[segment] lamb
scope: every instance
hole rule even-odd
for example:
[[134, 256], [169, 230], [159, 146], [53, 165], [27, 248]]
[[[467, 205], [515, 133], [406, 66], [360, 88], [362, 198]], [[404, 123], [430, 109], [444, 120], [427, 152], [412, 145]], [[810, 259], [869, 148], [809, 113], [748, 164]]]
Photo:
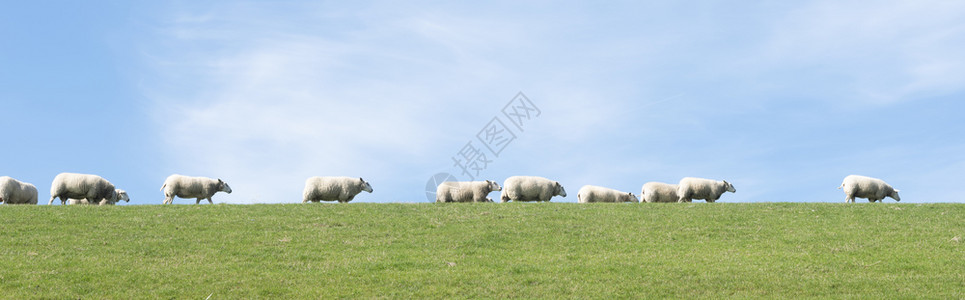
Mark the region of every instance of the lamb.
[[584, 185], [578, 192], [578, 203], [609, 202], [639, 202], [638, 198], [633, 194], [628, 192], [624, 192], [613, 189], [598, 186], [588, 185]]
[[68, 199], [67, 204], [70, 205], [88, 205], [91, 203], [85, 199], [76, 199], [70, 198], [72, 199]]
[[161, 204], [173, 204], [173, 198], [176, 196], [183, 199], [196, 198], [196, 204], [200, 204], [201, 199], [207, 199], [209, 204], [213, 204], [212, 199], [213, 195], [218, 192], [225, 192], [230, 194], [232, 191], [228, 184], [220, 179], [216, 179], [204, 177], [191, 177], [177, 174], [173, 174], [166, 178], [160, 190], [165, 194], [165, 199]]
[[690, 202], [694, 199], [703, 199], [710, 203], [712, 203], [719, 199], [723, 193], [728, 192], [736, 193], [734, 186], [726, 181], [717, 181], [709, 179], [687, 177], [680, 180], [677, 191], [678, 198], [678, 202]]
[[325, 201], [337, 201], [340, 203], [346, 203], [353, 200], [355, 196], [364, 191], [371, 193], [373, 192], [371, 185], [362, 178], [344, 177], [316, 177], [309, 177], [305, 183], [305, 187], [303, 193], [303, 203]]
[[[117, 189], [115, 191], [118, 196], [116, 202], [111, 202], [107, 199], [104, 199], [96, 203], [96, 204], [101, 205], [114, 205], [120, 201], [124, 201], [128, 202], [131, 200], [125, 190]], [[74, 199], [72, 198], [67, 201], [67, 205], [85, 205], [94, 204], [94, 203], [85, 199]]]
[[841, 185], [837, 189], [843, 189], [846, 195], [846, 203], [854, 203], [856, 197], [861, 198], [866, 198], [870, 202], [881, 201], [886, 197], [890, 197], [900, 202], [899, 190], [895, 189], [884, 181], [880, 179], [857, 175], [850, 175], [845, 177]]
[[641, 202], [646, 202], [650, 203], [655, 202], [677, 202], [679, 198], [677, 194], [678, 184], [670, 184], [659, 182], [648, 182], [642, 186], [641, 193]]
[[493, 200], [487, 198], [488, 194], [494, 191], [501, 191], [502, 189], [495, 181], [487, 180], [485, 181], [471, 181], [465, 182], [447, 181], [438, 185], [436, 193], [436, 202], [440, 203], [447, 202], [488, 202]]
[[0, 177], [0, 203], [13, 204], [37, 204], [38, 200], [38, 193], [36, 188], [33, 184], [22, 182], [7, 176]]
[[47, 205], [52, 205], [55, 198], [60, 198], [62, 205], [66, 205], [67, 199], [71, 198], [78, 199], [85, 199], [92, 202], [101, 202], [107, 200], [113, 204], [122, 199], [114, 185], [107, 180], [97, 175], [69, 173], [60, 173], [54, 179], [51, 185], [51, 197]]
[[511, 200], [516, 201], [533, 201], [548, 202], [554, 196], [558, 196], [566, 197], [566, 192], [559, 182], [550, 180], [546, 178], [535, 176], [514, 176], [507, 178], [504, 182], [503, 189], [501, 195], [501, 202], [507, 202]]

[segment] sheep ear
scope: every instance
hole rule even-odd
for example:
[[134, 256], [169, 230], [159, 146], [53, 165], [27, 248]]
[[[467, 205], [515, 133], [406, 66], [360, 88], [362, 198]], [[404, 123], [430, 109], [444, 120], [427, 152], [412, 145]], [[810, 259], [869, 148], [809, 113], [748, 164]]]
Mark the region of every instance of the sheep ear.
[[364, 182], [364, 180], [361, 176], [360, 179], [359, 177], [360, 181]]
[[896, 193], [899, 193], [901, 191], [897, 189], [894, 189], [895, 194]]

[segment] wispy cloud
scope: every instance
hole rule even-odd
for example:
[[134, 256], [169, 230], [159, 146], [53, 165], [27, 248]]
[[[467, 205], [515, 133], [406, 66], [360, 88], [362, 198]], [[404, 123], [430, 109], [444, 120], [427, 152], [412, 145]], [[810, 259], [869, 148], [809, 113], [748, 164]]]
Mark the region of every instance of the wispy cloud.
[[[495, 180], [518, 174], [552, 176], [574, 191], [584, 184], [601, 184], [636, 192], [646, 180], [672, 181], [688, 175], [732, 180], [740, 192], [735, 201], [815, 201], [789, 191], [802, 187], [817, 190], [853, 169], [885, 173], [898, 171], [870, 167], [877, 152], [881, 159], [907, 159], [916, 155], [909, 141], [885, 148], [892, 140], [883, 136], [866, 137], [864, 147], [834, 148], [851, 141], [841, 129], [908, 131], [919, 129], [854, 120], [864, 113], [896, 117], [909, 101], [963, 91], [962, 23], [952, 12], [961, 10], [953, 3], [871, 5], [820, 1], [743, 8], [702, 3], [697, 11], [687, 5], [600, 6], [573, 10], [536, 4], [493, 3], [493, 7], [454, 5], [288, 3], [278, 6], [255, 3], [234, 3], [175, 7], [145, 46], [145, 58], [158, 80], [143, 88], [155, 104], [152, 111], [167, 154], [165, 164], [171, 173], [224, 177], [235, 190], [226, 202], [298, 202], [304, 178], [316, 175], [361, 176], [372, 182], [377, 194], [359, 196], [360, 201], [419, 201], [428, 175], [453, 168], [450, 158], [487, 123], [514, 94], [522, 89], [544, 112], [484, 174]], [[753, 11], [741, 23], [728, 19], [736, 11]]]
[[[492, 31], [497, 25], [438, 13], [415, 12], [379, 20], [361, 20], [356, 27], [343, 30], [351, 35], [335, 38], [327, 37], [331, 32], [264, 30], [259, 22], [250, 23], [244, 20], [277, 20], [271, 27], [291, 28], [278, 15], [266, 16], [257, 11], [245, 10], [239, 15], [178, 15], [169, 27], [160, 29], [165, 48], [152, 51], [152, 63], [171, 87], [185, 82], [192, 90], [166, 89], [149, 95], [157, 101], [156, 118], [168, 149], [172, 172], [224, 177], [236, 187], [230, 202], [288, 202], [300, 200], [300, 186], [307, 176], [322, 175], [374, 176], [378, 179], [412, 175], [422, 182], [424, 170], [411, 170], [416, 163], [440, 161], [444, 166], [455, 145], [447, 133], [464, 132], [458, 129], [484, 125], [466, 121], [466, 116], [480, 121], [498, 111], [499, 104], [486, 104], [483, 110], [480, 103], [498, 103], [509, 99], [515, 88], [474, 94], [513, 74], [498, 62], [486, 57], [486, 46], [498, 41], [514, 42], [512, 31]], [[332, 20], [321, 17], [314, 21], [326, 24]], [[379, 191], [379, 181], [368, 178]], [[306, 8], [305, 14], [314, 15], [318, 12]], [[346, 16], [329, 16], [338, 20]]]
[[958, 90], [965, 87], [961, 65], [965, 63], [965, 54], [956, 50], [965, 40], [965, 27], [958, 13], [965, 8], [964, 4], [952, 1], [928, 1], [879, 3], [817, 1], [804, 4], [774, 22], [772, 32], [757, 58], [765, 62], [767, 67], [823, 76], [829, 80], [839, 81], [840, 90], [822, 91], [825, 95], [857, 102], [886, 104]]

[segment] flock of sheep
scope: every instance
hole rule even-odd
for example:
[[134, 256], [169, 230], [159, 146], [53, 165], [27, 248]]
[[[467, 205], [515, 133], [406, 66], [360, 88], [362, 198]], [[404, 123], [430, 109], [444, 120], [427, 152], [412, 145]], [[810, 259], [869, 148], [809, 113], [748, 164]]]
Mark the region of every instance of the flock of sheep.
[[[492, 180], [464, 182], [448, 181], [437, 185], [436, 202], [494, 202], [487, 196], [494, 191], [501, 191], [501, 202], [516, 201], [531, 201], [548, 202], [554, 196], [566, 197], [566, 191], [560, 182], [537, 176], [513, 176], [506, 179], [503, 186]], [[649, 182], [643, 185], [639, 199], [632, 193], [598, 186], [584, 185], [577, 194], [578, 203], [609, 202], [691, 202], [694, 198], [714, 202], [726, 192], [736, 192], [735, 186], [725, 181], [688, 177], [682, 179], [676, 184]], [[128, 194], [100, 176], [87, 174], [60, 173], [54, 179], [51, 186], [49, 206], [59, 197], [61, 204], [89, 204], [112, 205], [120, 201], [130, 201]], [[373, 193], [371, 185], [362, 178], [344, 177], [311, 177], [306, 180], [303, 195], [303, 202], [335, 201], [342, 203], [348, 202], [363, 191]], [[232, 193], [231, 188], [223, 180], [203, 177], [192, 177], [175, 174], [166, 178], [161, 188], [165, 198], [162, 204], [173, 204], [173, 198], [196, 199], [196, 205], [206, 198], [212, 204], [212, 196], [218, 192]], [[880, 179], [856, 175], [846, 177], [838, 188], [844, 190], [847, 202], [854, 203], [856, 198], [867, 198], [869, 202], [882, 201], [886, 196], [900, 202], [899, 191]], [[8, 204], [38, 204], [38, 194], [35, 185], [4, 176], [0, 180], [0, 202]]]
[[[640, 200], [632, 193], [594, 185], [585, 185], [578, 191], [577, 198], [579, 203], [608, 202], [690, 202], [694, 199], [701, 199], [711, 203], [719, 199], [724, 192], [736, 192], [735, 188], [729, 182], [706, 179], [688, 177], [683, 179], [677, 184], [669, 184], [657, 182], [649, 182], [642, 187]], [[501, 191], [501, 202], [516, 201], [533, 201], [546, 202], [555, 196], [567, 197], [565, 189], [559, 182], [536, 176], [512, 176], [505, 180], [503, 188], [493, 181], [444, 182], [438, 186], [436, 193], [436, 202], [493, 202], [486, 196], [493, 191]]]

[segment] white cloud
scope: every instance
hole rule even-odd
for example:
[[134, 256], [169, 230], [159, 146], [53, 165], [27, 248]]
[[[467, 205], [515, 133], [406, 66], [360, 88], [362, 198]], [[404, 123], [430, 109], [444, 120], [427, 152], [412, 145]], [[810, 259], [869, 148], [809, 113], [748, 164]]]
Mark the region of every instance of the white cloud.
[[951, 1], [928, 1], [877, 3], [826, 1], [814, 1], [778, 17], [774, 22], [772, 35], [763, 46], [761, 54], [752, 58], [764, 60], [766, 67], [791, 70], [821, 76], [842, 86], [843, 90], [822, 90], [825, 95], [856, 102], [887, 104], [915, 99], [921, 96], [933, 96], [935, 92], [946, 93], [965, 89], [965, 72], [961, 67], [965, 62], [965, 55], [960, 49], [965, 31], [965, 26], [958, 12], [965, 8], [962, 3]]
[[[450, 158], [483, 127], [517, 91], [523, 90], [544, 112], [486, 173], [497, 179], [519, 174], [543, 175], [565, 182], [573, 194], [583, 184], [608, 184], [637, 193], [645, 180], [673, 181], [686, 175], [730, 179], [739, 186], [736, 201], [789, 200], [781, 198], [796, 180], [810, 180], [810, 187], [822, 189], [829, 172], [809, 164], [785, 164], [785, 160], [835, 161], [800, 151], [802, 145], [827, 143], [808, 130], [834, 130], [810, 124], [824, 118], [839, 118], [826, 103], [858, 107], [867, 103], [896, 104], [921, 95], [962, 91], [962, 54], [957, 51], [962, 25], [941, 7], [876, 6], [813, 2], [793, 11], [757, 11], [753, 24], [732, 25], [727, 18], [708, 17], [684, 7], [672, 9], [652, 24], [621, 7], [592, 11], [550, 9], [540, 14], [511, 10], [382, 3], [338, 8], [325, 4], [287, 4], [285, 10], [258, 4], [219, 4], [209, 8], [179, 8], [144, 50], [157, 80], [144, 88], [155, 104], [154, 113], [171, 173], [224, 177], [236, 192], [225, 200], [232, 203], [299, 201], [304, 178], [316, 175], [361, 176], [372, 182], [377, 194], [359, 196], [360, 201], [420, 201], [426, 178], [438, 171], [454, 172]], [[918, 18], [899, 13], [905, 9], [925, 13], [932, 19], [919, 25]], [[814, 108], [815, 99], [826, 99], [825, 107]], [[808, 170], [774, 170], [788, 165]]]
[[[407, 14], [381, 20], [364, 20], [345, 37], [326, 38], [327, 32], [272, 30], [295, 28], [276, 15], [261, 15], [257, 10], [245, 9], [239, 15], [205, 14], [201, 16], [179, 13], [169, 27], [160, 29], [163, 48], [149, 51], [153, 66], [164, 82], [145, 89], [156, 102], [155, 112], [172, 172], [208, 176], [221, 176], [233, 186], [236, 193], [226, 198], [233, 203], [299, 201], [302, 182], [307, 176], [324, 175], [373, 176], [380, 178], [418, 174], [432, 171], [408, 169], [419, 162], [428, 161], [430, 165], [446, 165], [464, 129], [483, 125], [515, 91], [511, 89], [487, 92], [479, 89], [512, 78], [512, 72], [485, 56], [487, 43], [502, 41], [512, 44], [515, 34], [500, 35], [497, 24], [442, 14]], [[473, 109], [483, 102], [500, 104]], [[500, 95], [494, 102], [488, 95]], [[315, 15], [310, 8], [304, 14]], [[380, 191], [378, 181], [372, 184]]]

